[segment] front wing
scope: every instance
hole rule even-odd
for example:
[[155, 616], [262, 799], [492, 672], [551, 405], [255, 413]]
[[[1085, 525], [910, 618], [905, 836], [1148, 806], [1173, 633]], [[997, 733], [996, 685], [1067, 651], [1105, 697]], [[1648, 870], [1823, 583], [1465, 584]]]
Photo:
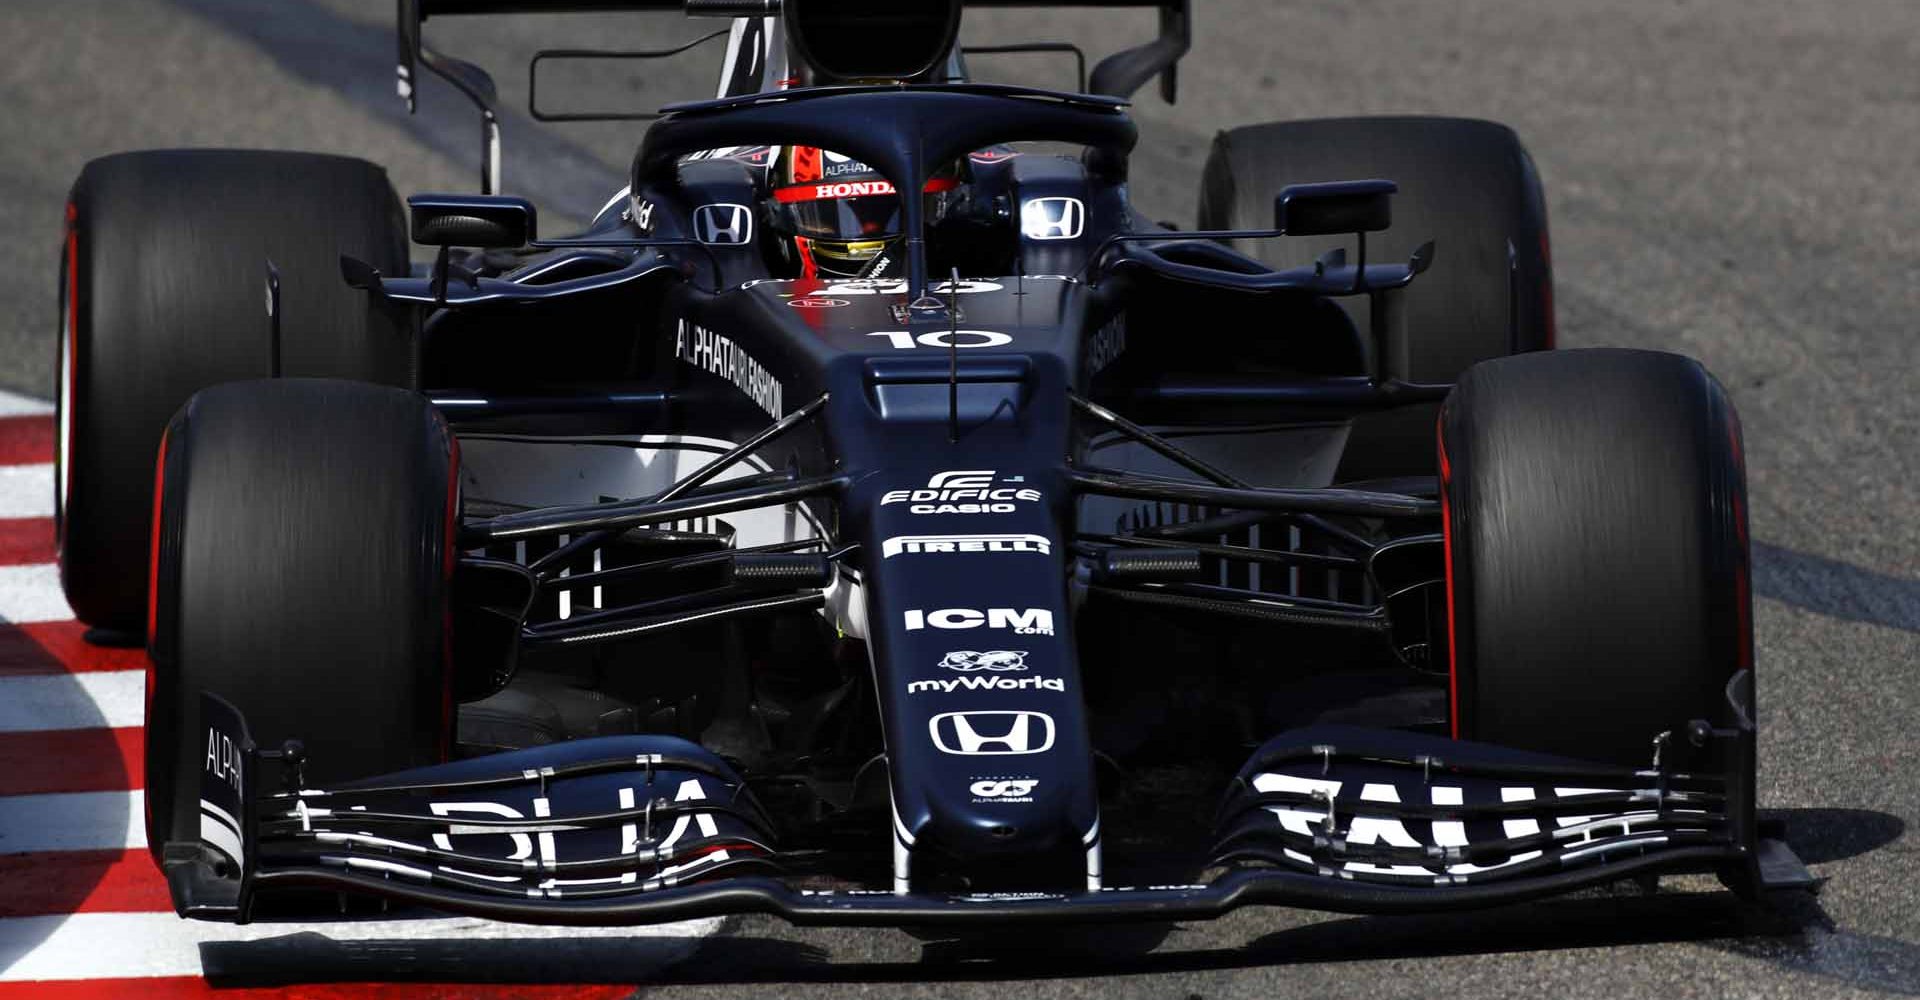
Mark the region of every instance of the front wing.
[[[1718, 741], [1723, 773], [1688, 773], [1661, 766], [1618, 768], [1403, 732], [1327, 726], [1283, 735], [1260, 749], [1232, 783], [1215, 822], [1217, 843], [1209, 858], [1195, 860], [1193, 884], [1102, 887], [1058, 892], [935, 892], [833, 887], [788, 873], [771, 821], [729, 765], [695, 744], [662, 736], [604, 737], [497, 755], [322, 789], [303, 787], [300, 760], [254, 747], [239, 712], [208, 694], [201, 710], [208, 755], [200, 779], [202, 823], [200, 842], [166, 844], [163, 862], [177, 912], [195, 918], [246, 923], [258, 898], [286, 889], [341, 891], [487, 918], [561, 925], [625, 925], [758, 911], [813, 925], [941, 925], [1008, 922], [1168, 921], [1211, 918], [1248, 904], [1285, 905], [1355, 913], [1406, 913], [1499, 905], [1638, 876], [1712, 871], [1741, 893], [1811, 886], [1812, 877], [1781, 841], [1760, 836], [1750, 796], [1753, 731], [1744, 711], [1735, 730], [1695, 729], [1679, 738]], [[261, 763], [277, 758], [288, 780], [280, 792], [256, 788]], [[1729, 702], [1748, 706], [1750, 676], [1729, 684]]]

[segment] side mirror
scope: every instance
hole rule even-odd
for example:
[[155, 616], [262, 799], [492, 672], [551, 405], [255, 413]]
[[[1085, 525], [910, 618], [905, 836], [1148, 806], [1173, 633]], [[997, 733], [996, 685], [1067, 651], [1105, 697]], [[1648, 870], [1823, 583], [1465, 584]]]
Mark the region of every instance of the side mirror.
[[1289, 235], [1326, 235], [1383, 231], [1391, 226], [1391, 197], [1397, 190], [1397, 184], [1389, 180], [1372, 179], [1296, 185], [1285, 187], [1275, 199], [1275, 229]]
[[408, 204], [411, 216], [411, 237], [415, 243], [432, 246], [457, 246], [490, 249], [523, 247], [536, 238], [537, 220], [535, 205], [523, 198], [492, 195], [445, 195], [423, 194], [408, 197]]

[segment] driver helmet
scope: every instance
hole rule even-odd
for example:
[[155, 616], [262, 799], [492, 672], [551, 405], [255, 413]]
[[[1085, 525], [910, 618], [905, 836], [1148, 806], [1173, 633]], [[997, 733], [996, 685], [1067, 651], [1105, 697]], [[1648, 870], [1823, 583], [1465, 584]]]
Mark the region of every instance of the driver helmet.
[[[904, 273], [904, 220], [895, 186], [869, 165], [846, 156], [814, 147], [790, 147], [776, 172], [772, 193], [778, 210], [790, 226], [803, 277], [836, 280], [894, 277]], [[923, 188], [928, 226], [942, 216], [960, 185], [959, 168], [954, 164], [933, 175]]]

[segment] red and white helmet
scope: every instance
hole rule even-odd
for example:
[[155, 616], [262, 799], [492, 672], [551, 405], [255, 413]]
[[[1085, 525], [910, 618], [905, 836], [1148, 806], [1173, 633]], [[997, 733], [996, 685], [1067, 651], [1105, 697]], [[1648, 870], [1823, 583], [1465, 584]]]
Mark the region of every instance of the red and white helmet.
[[[782, 216], [789, 220], [805, 278], [858, 279], [888, 277], [900, 274], [906, 263], [902, 249], [905, 233], [900, 199], [894, 185], [867, 164], [839, 154], [812, 147], [788, 147], [775, 174], [772, 193]], [[923, 188], [929, 224], [939, 218], [960, 185], [960, 170], [956, 164], [937, 173]]]

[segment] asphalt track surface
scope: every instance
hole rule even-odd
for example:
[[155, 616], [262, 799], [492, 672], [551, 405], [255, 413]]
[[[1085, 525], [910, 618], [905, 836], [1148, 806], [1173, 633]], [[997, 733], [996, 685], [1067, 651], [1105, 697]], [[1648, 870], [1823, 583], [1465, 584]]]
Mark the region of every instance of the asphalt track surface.
[[[1160, 931], [1035, 932], [1000, 940], [926, 941], [898, 931], [808, 931], [755, 917], [659, 929], [648, 938], [554, 936], [501, 925], [388, 922], [348, 932], [266, 927], [185, 932], [151, 903], [107, 900], [77, 917], [0, 903], [0, 979], [209, 974], [215, 983], [277, 995], [286, 983], [506, 983], [489, 995], [1335, 997], [1454, 996], [1599, 997], [1920, 995], [1920, 665], [1920, 319], [1920, 7], [1907, 0], [1814, 4], [1767, 0], [1198, 1], [1198, 36], [1175, 108], [1143, 95], [1134, 199], [1160, 217], [1189, 221], [1206, 146], [1217, 129], [1265, 119], [1372, 113], [1437, 113], [1495, 118], [1518, 128], [1548, 185], [1562, 345], [1622, 345], [1682, 351], [1700, 358], [1728, 385], [1744, 419], [1750, 476], [1762, 730], [1761, 803], [1825, 883], [1820, 895], [1745, 908], [1707, 882], [1668, 879], [1654, 898], [1623, 890], [1481, 913], [1433, 918], [1352, 918], [1262, 909]], [[401, 191], [472, 188], [478, 129], [443, 85], [426, 83], [421, 116], [407, 120], [392, 90], [391, 4], [383, 0], [10, 0], [0, 13], [0, 267], [0, 385], [45, 398], [52, 385], [55, 261], [65, 189], [88, 157], [150, 146], [241, 145], [352, 152], [386, 164]], [[537, 127], [519, 113], [507, 120], [507, 188], [534, 197], [550, 217], [585, 217], [618, 187], [638, 126]], [[503, 93], [523, 112], [524, 62], [533, 42], [640, 47], [695, 34], [672, 18], [435, 22], [429, 37], [500, 72]], [[1146, 16], [1020, 13], [972, 17], [970, 39], [1074, 38], [1098, 55], [1151, 30]], [[31, 857], [61, 801], [0, 799], [0, 896], [40, 879]], [[711, 54], [600, 91], [634, 105], [705, 95]], [[43, 567], [0, 566], [0, 617], [63, 616]], [[66, 677], [103, 733], [132, 696], [83, 671], [118, 672], [95, 662]], [[45, 514], [7, 510], [12, 470], [0, 468], [0, 525]], [[1005, 68], [1029, 83], [1067, 84], [1058, 67]], [[91, 994], [0, 982], [0, 997]], [[414, 987], [406, 995], [480, 995], [484, 987]], [[0, 729], [45, 728], [0, 705]]]

